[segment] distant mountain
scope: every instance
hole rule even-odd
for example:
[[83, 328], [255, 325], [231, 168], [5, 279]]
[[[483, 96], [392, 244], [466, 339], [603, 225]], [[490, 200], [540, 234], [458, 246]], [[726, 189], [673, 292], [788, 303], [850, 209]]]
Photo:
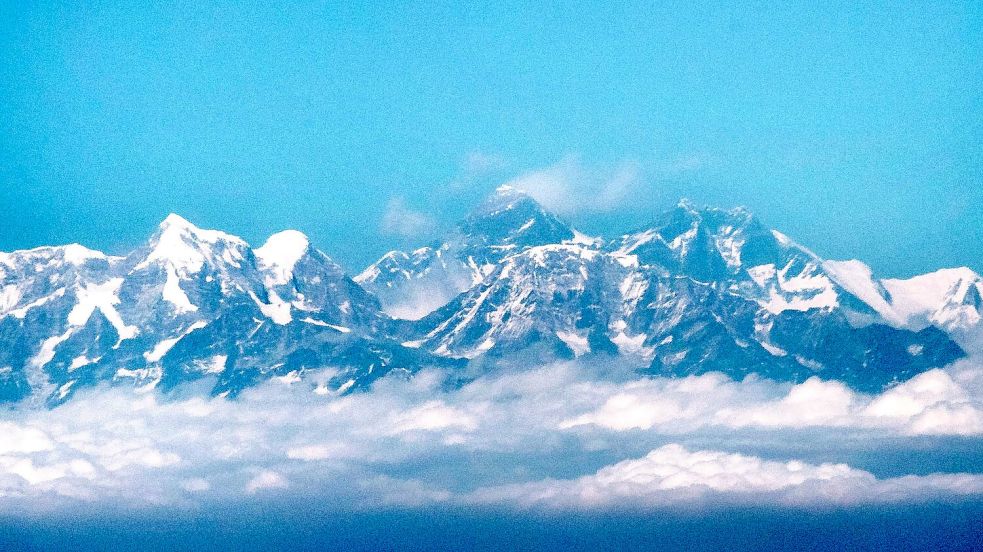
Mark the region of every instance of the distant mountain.
[[483, 281], [417, 324], [417, 343], [439, 354], [471, 358], [486, 355], [505, 357], [526, 350], [568, 358], [592, 354], [629, 356], [649, 374], [679, 376], [719, 370], [738, 378], [753, 373], [784, 380], [801, 381], [813, 375], [844, 381], [859, 389], [872, 391], [962, 356], [962, 351], [943, 331], [928, 325], [916, 327], [893, 325], [836, 278], [821, 259], [779, 233], [767, 229], [746, 210], [697, 209], [685, 201], [650, 227], [605, 244], [599, 240], [529, 247], [505, 258]]
[[699, 208], [686, 200], [637, 231], [609, 240], [583, 236], [522, 192], [502, 186], [439, 243], [409, 253], [390, 252], [353, 279], [298, 231], [279, 232], [255, 249], [236, 236], [197, 227], [177, 215], [168, 216], [148, 241], [124, 257], [111, 257], [75, 244], [0, 254], [0, 400], [57, 405], [83, 387], [104, 383], [165, 390], [192, 384], [209, 393], [233, 395], [270, 378], [303, 382], [317, 393], [342, 393], [362, 389], [393, 371], [409, 374], [428, 366], [461, 367], [471, 362], [470, 375], [506, 363], [582, 358], [633, 365], [641, 375], [683, 376], [717, 370], [737, 379], [754, 374], [785, 381], [801, 381], [815, 374], [871, 392], [983, 349], [983, 278], [968, 269], [948, 269], [905, 280], [877, 279], [861, 261], [827, 261], [766, 226], [745, 209]]
[[983, 278], [968, 268], [945, 269], [907, 279], [874, 279], [870, 268], [859, 261], [833, 262], [825, 262], [825, 268], [832, 273], [839, 283], [859, 297], [876, 311], [881, 320], [895, 327], [917, 330], [930, 327], [940, 328], [949, 334], [966, 351], [976, 354], [983, 352]]
[[442, 242], [410, 252], [394, 251], [388, 253], [355, 277], [355, 281], [379, 297], [386, 312], [397, 318], [418, 319], [447, 303], [460, 293], [481, 282], [503, 258], [531, 246], [558, 243], [575, 238], [575, 232], [557, 217], [544, 209], [529, 196], [508, 186], [502, 186], [465, 220]]
[[321, 371], [321, 392], [360, 387], [396, 368], [412, 372], [422, 365], [447, 363], [422, 351], [404, 347], [388, 337], [390, 320], [382, 313], [377, 300], [351, 280], [337, 264], [310, 245], [305, 235], [291, 231], [273, 235], [263, 247], [253, 250], [241, 239], [221, 232], [199, 229], [179, 216], [170, 215], [148, 242], [124, 258], [113, 258], [76, 246], [11, 253], [0, 258], [3, 298], [0, 323], [0, 393], [3, 399], [16, 400], [28, 396], [54, 404], [64, 400], [76, 389], [104, 381], [128, 381], [145, 388], [170, 388], [189, 381], [206, 380], [214, 393], [237, 393], [250, 384], [272, 377], [292, 378], [313, 370]]

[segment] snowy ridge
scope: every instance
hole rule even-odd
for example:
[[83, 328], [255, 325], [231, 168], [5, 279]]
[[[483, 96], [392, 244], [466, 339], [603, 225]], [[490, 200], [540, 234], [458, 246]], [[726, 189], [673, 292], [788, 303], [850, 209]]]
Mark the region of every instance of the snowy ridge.
[[[574, 238], [522, 249], [500, 259], [494, 272], [441, 309], [422, 319], [410, 343], [419, 343], [440, 354], [472, 359], [481, 356], [505, 357], [526, 350], [569, 358], [588, 354], [621, 355], [657, 373], [694, 374], [717, 369], [738, 377], [756, 372], [781, 379], [799, 380], [817, 373], [872, 390], [963, 354], [958, 347], [941, 334], [922, 327], [904, 327], [883, 316], [879, 300], [885, 293], [862, 264], [826, 262], [780, 232], [766, 228], [746, 209], [700, 209], [683, 200], [676, 209], [657, 218], [654, 225], [610, 242]], [[840, 342], [834, 349], [826, 345], [831, 338]]]
[[643, 374], [682, 376], [717, 371], [739, 380], [753, 374], [797, 383], [813, 376], [839, 380], [861, 391], [874, 392], [983, 349], [983, 280], [969, 269], [947, 269], [905, 280], [877, 278], [861, 261], [826, 261], [778, 231], [767, 228], [746, 209], [700, 208], [685, 200], [648, 226], [610, 241], [582, 235], [520, 191], [501, 187], [440, 242], [408, 252], [391, 251], [352, 279], [302, 233], [290, 230], [275, 234], [256, 250], [234, 235], [199, 228], [177, 214], [168, 216], [149, 240], [125, 257], [112, 257], [74, 245], [0, 254], [0, 400], [28, 400], [55, 405], [83, 389], [105, 382], [166, 390], [205, 378], [213, 394], [234, 396], [246, 387], [274, 378], [292, 386], [315, 383], [320, 392], [354, 392], [391, 372], [409, 374], [428, 366], [457, 366], [480, 357], [482, 370], [504, 365], [581, 357], [615, 360]]
[[158, 233], [153, 240], [153, 247], [147, 256], [133, 270], [139, 270], [147, 267], [152, 263], [161, 263], [185, 274], [192, 274], [198, 272], [206, 262], [220, 262], [238, 267], [244, 258], [243, 252], [249, 246], [239, 238], [219, 231], [199, 229], [181, 216], [172, 213], [160, 224]]
[[593, 240], [575, 231], [523, 192], [508, 186], [501, 186], [467, 218], [459, 223], [455, 229], [443, 242], [408, 253], [397, 251], [390, 252], [355, 277], [355, 281], [379, 297], [385, 311], [393, 317], [411, 320], [418, 320], [450, 302], [453, 298], [477, 285], [494, 271], [497, 263], [530, 247], [579, 240], [586, 244]]
[[43, 248], [0, 255], [0, 401], [25, 399], [56, 404], [67, 400], [80, 389], [106, 381], [136, 385], [139, 389], [168, 388], [202, 378], [212, 378], [215, 394], [232, 393], [270, 377], [333, 366], [343, 382], [354, 381], [355, 389], [397, 367], [411, 371], [424, 364], [428, 353], [404, 348], [388, 335], [388, 321], [376, 300], [345, 275], [343, 270], [296, 231], [278, 232], [254, 252], [244, 240], [221, 231], [199, 229], [181, 216], [168, 215], [147, 243], [120, 259], [74, 246]]

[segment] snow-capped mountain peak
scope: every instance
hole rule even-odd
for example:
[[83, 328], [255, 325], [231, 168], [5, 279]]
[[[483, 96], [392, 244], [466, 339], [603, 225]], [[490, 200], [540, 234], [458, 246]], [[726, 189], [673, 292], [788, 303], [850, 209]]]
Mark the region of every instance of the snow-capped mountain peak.
[[139, 270], [153, 263], [161, 263], [186, 274], [198, 273], [206, 262], [221, 262], [239, 267], [249, 246], [240, 238], [220, 231], [201, 229], [179, 215], [172, 213], [160, 224], [157, 231], [151, 239], [149, 245], [149, 251], [143, 259], [133, 270]]
[[464, 220], [458, 224], [459, 239], [472, 246], [505, 249], [557, 243], [574, 238], [573, 230], [564, 222], [547, 210], [526, 192], [507, 186], [501, 186]]
[[167, 215], [163, 221], [159, 224], [159, 228], [164, 229], [173, 227], [195, 229], [197, 228], [185, 218], [173, 212]]
[[108, 257], [102, 252], [90, 249], [76, 243], [72, 243], [62, 247], [63, 258], [68, 262], [78, 265], [90, 260], [104, 260]]
[[390, 326], [376, 299], [345, 275], [343, 269], [296, 231], [277, 232], [255, 251], [242, 239], [220, 231], [200, 229], [179, 215], [167, 216], [147, 242], [124, 258], [111, 258], [73, 245], [0, 255], [0, 401], [30, 397], [53, 405], [68, 399], [77, 389], [105, 382], [132, 382], [142, 388], [169, 387], [204, 377], [216, 378], [215, 392], [236, 392], [267, 377], [307, 369], [338, 368], [339, 377], [349, 374], [334, 386], [358, 387], [394, 368], [412, 371], [425, 363], [409, 359], [428, 358], [429, 352], [403, 348], [385, 330]]
[[740, 207], [728, 210], [697, 206], [693, 201], [683, 199], [671, 210], [656, 219], [652, 226], [622, 237], [616, 248], [624, 254], [636, 254], [644, 264], [660, 266], [673, 270], [680, 270], [692, 277], [705, 282], [722, 279], [756, 265], [776, 262], [780, 248], [776, 243], [776, 239], [746, 208]]
[[308, 253], [311, 246], [308, 237], [304, 234], [295, 230], [287, 230], [271, 235], [263, 246], [254, 250], [259, 267], [272, 275], [272, 285], [280, 285], [288, 282], [297, 263]]
[[7, 253], [0, 251], [0, 265], [11, 267], [26, 263], [31, 264], [57, 262], [63, 262], [78, 266], [93, 260], [107, 260], [111, 258], [99, 251], [93, 250], [76, 243], [60, 246], [47, 246], [26, 250], [20, 250]]
[[961, 357], [965, 350], [983, 349], [983, 280], [969, 269], [943, 270], [905, 280], [881, 280], [862, 261], [826, 261], [758, 221], [747, 209], [713, 209], [684, 201], [643, 230], [611, 241], [583, 236], [520, 190], [502, 187], [441, 242], [406, 253], [390, 252], [353, 280], [302, 233], [290, 230], [274, 234], [255, 250], [240, 238], [215, 230], [204, 230], [175, 214], [167, 217], [147, 243], [124, 258], [112, 258], [76, 245], [0, 254], [0, 398], [43, 396], [54, 402], [66, 400], [75, 389], [109, 380], [132, 380], [144, 386], [170, 386], [205, 376], [219, 378], [214, 392], [235, 391], [270, 376], [340, 365], [350, 370], [338, 385], [380, 377], [379, 367], [417, 369], [424, 363], [486, 356], [492, 364], [505, 357], [614, 355], [650, 373], [684, 375], [719, 370], [738, 378], [753, 373], [796, 382], [813, 375], [840, 379], [863, 390], [875, 390]]
[[90, 280], [99, 278], [102, 272], [109, 268], [110, 264], [121, 260], [76, 244], [62, 246], [48, 246], [0, 254], [0, 318], [10, 315], [21, 320], [32, 310], [71, 293]]
[[504, 209], [518, 201], [526, 198], [530, 198], [529, 194], [510, 185], [504, 184], [496, 188], [493, 193], [486, 198], [481, 208], [486, 209]]
[[444, 305], [460, 293], [472, 288], [492, 273], [497, 263], [530, 247], [568, 242], [591, 241], [548, 211], [526, 192], [506, 185], [498, 188], [469, 215], [440, 243], [408, 253], [396, 251], [388, 253], [357, 276], [355, 280], [378, 296], [388, 314], [395, 317], [416, 320]]
[[532, 208], [541, 210], [545, 210], [531, 194], [524, 190], [506, 184], [498, 187], [482, 201], [472, 213], [472, 215], [482, 215], [493, 216], [502, 212], [514, 209]]

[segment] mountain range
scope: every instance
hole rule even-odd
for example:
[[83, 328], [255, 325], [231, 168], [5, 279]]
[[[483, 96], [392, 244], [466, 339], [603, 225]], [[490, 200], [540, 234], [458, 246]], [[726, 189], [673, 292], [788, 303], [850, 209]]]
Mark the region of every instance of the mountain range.
[[737, 379], [752, 375], [797, 383], [813, 376], [838, 380], [864, 392], [874, 392], [983, 349], [983, 279], [968, 268], [946, 269], [904, 280], [876, 278], [863, 262], [826, 260], [762, 223], [747, 210], [706, 208], [684, 201], [643, 228], [614, 239], [587, 237], [520, 191], [502, 186], [440, 242], [409, 252], [391, 251], [353, 278], [298, 231], [278, 232], [257, 249], [231, 234], [199, 228], [177, 215], [169, 215], [147, 242], [119, 258], [74, 245], [0, 253], [0, 401], [55, 406], [81, 389], [102, 383], [233, 396], [250, 386], [273, 378], [309, 385], [314, 393], [335, 394], [356, 391], [393, 372], [409, 375], [427, 366], [470, 373], [508, 363], [573, 359], [619, 360], [642, 376], [684, 376], [717, 370]]

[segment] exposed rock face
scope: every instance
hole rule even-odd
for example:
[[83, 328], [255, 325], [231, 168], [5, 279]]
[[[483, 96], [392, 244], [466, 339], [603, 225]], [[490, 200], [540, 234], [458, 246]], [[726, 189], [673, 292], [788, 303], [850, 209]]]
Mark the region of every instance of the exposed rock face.
[[80, 388], [106, 382], [167, 389], [195, 381], [214, 394], [233, 394], [266, 379], [303, 380], [321, 394], [361, 389], [394, 370], [411, 373], [428, 366], [459, 366], [471, 359], [559, 359], [590, 356], [617, 357], [643, 374], [680, 376], [718, 370], [738, 379], [750, 374], [797, 382], [814, 375], [843, 381], [860, 390], [874, 391], [983, 348], [983, 280], [969, 269], [948, 269], [905, 280], [880, 280], [860, 261], [827, 261], [764, 225], [745, 209], [698, 208], [685, 201], [648, 227], [612, 240], [588, 239], [520, 191], [502, 187], [441, 243], [409, 253], [391, 252], [353, 279], [298, 231], [280, 232], [256, 250], [235, 236], [201, 228], [171, 214], [148, 241], [125, 257], [110, 257], [75, 244], [0, 254], [0, 401], [28, 400], [58, 405]]

